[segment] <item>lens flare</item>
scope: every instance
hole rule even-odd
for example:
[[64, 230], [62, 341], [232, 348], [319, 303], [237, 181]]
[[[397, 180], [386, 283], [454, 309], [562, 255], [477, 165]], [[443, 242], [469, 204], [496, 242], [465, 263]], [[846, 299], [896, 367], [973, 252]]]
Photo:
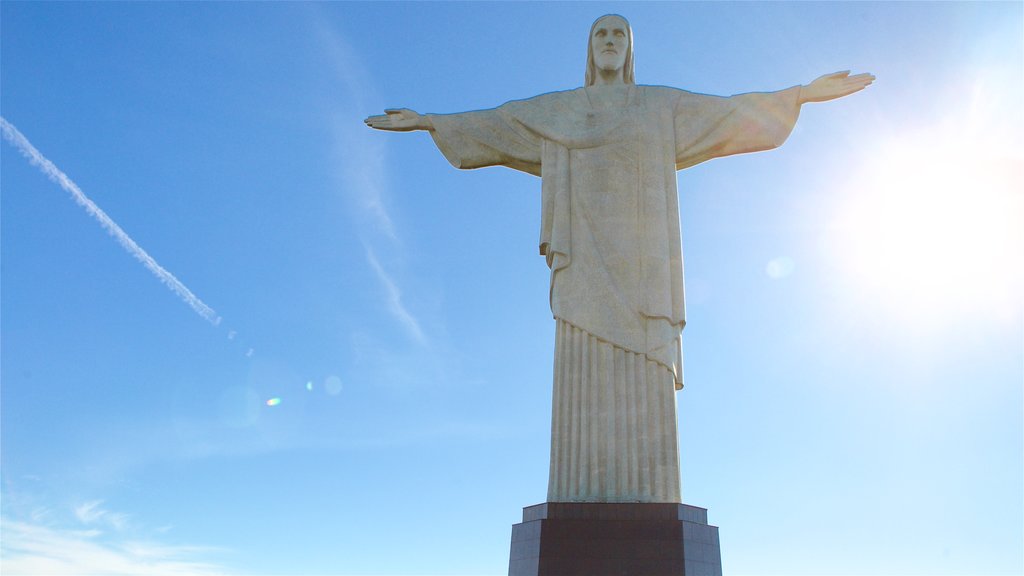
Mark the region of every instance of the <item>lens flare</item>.
[[257, 392], [251, 388], [243, 386], [232, 386], [222, 391], [220, 400], [221, 420], [224, 425], [234, 428], [245, 428], [256, 424], [260, 417], [260, 407], [262, 402]]
[[766, 266], [766, 274], [771, 278], [776, 280], [787, 277], [794, 272], [796, 265], [792, 258], [785, 256], [779, 257], [769, 261]]
[[333, 375], [327, 378], [324, 385], [326, 392], [330, 395], [335, 396], [340, 394], [343, 388], [342, 380], [338, 377]]
[[280, 405], [282, 401], [280, 397], [277, 397], [266, 400], [266, 406], [271, 407]]

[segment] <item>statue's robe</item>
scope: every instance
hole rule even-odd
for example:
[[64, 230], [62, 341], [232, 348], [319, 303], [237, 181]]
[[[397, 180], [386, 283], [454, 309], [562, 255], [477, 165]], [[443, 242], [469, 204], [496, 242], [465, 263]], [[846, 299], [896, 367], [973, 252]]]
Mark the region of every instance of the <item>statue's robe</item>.
[[551, 465], [548, 501], [641, 502], [680, 502], [675, 395], [682, 386], [681, 331], [685, 323], [682, 252], [675, 171], [717, 157], [778, 147], [788, 136], [799, 114], [799, 88], [723, 98], [656, 86], [594, 86], [507, 103], [495, 109], [431, 117], [434, 141], [453, 166], [465, 169], [502, 165], [542, 177], [542, 225], [539, 249], [551, 269], [550, 302], [556, 325]]

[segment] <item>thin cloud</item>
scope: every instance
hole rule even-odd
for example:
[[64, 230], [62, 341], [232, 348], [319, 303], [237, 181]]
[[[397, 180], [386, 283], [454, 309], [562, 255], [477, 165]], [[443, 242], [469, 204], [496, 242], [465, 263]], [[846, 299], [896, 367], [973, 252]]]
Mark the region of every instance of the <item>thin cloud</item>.
[[371, 248], [366, 247], [366, 258], [384, 286], [388, 297], [388, 310], [402, 325], [418, 343], [423, 343], [425, 339], [418, 321], [408, 311], [404, 306], [401, 299], [401, 292], [393, 281], [380, 264]]
[[367, 102], [379, 101], [373, 82], [353, 49], [342, 36], [328, 26], [323, 20], [316, 24], [317, 37], [327, 56], [334, 75], [341, 83], [347, 104], [342, 111], [334, 112], [333, 128], [335, 165], [340, 167], [339, 176], [347, 193], [371, 225], [362, 228], [367, 260], [384, 286], [388, 310], [418, 344], [424, 344], [426, 339], [419, 322], [403, 304], [401, 290], [379, 261], [371, 245], [379, 245], [382, 240], [393, 246], [387, 252], [401, 255], [401, 241], [387, 206], [388, 173], [386, 144], [362, 123], [363, 112], [370, 108]]
[[76, 203], [83, 207], [126, 251], [138, 260], [155, 276], [205, 320], [216, 326], [221, 320], [214, 310], [204, 303], [168, 271], [161, 266], [133, 240], [101, 209], [93, 201], [89, 199], [73, 181], [35, 148], [19, 130], [0, 116], [0, 128], [5, 139], [13, 145], [35, 166], [49, 178], [71, 194]]
[[362, 122], [362, 112], [368, 109], [367, 101], [377, 101], [373, 84], [351, 47], [340, 35], [321, 21], [316, 24], [316, 35], [327, 56], [335, 76], [343, 85], [347, 103], [343, 111], [334, 113], [333, 130], [335, 140], [334, 155], [336, 164], [341, 166], [341, 176], [347, 190], [351, 193], [361, 209], [372, 215], [378, 231], [384, 233], [390, 241], [398, 242], [393, 222], [385, 204], [386, 179], [385, 148], [379, 139], [375, 139]]
[[74, 513], [77, 519], [84, 524], [95, 524], [102, 523], [110, 526], [119, 531], [124, 529], [127, 525], [129, 516], [127, 514], [111, 512], [102, 507], [103, 500], [94, 500], [83, 504], [74, 508]]
[[186, 546], [171, 546], [149, 542], [132, 541], [114, 542], [104, 541], [100, 529], [80, 530], [58, 528], [14, 520], [4, 517], [0, 521], [3, 538], [0, 542], [0, 572], [7, 574], [32, 575], [63, 575], [74, 574], [83, 576], [100, 575], [108, 576], [146, 574], [152, 576], [207, 576], [228, 574], [226, 570], [211, 563], [195, 559], [200, 555], [210, 553], [212, 549]]
[[74, 512], [77, 519], [84, 524], [94, 523], [105, 514], [105, 511], [99, 508], [103, 501], [96, 500], [82, 504], [82, 505], [75, 507]]
[[342, 168], [342, 178], [348, 191], [353, 194], [359, 209], [370, 215], [375, 226], [375, 231], [382, 233], [388, 240], [397, 243], [399, 239], [392, 219], [385, 204], [386, 176], [386, 168], [384, 162], [386, 151], [380, 141], [374, 141], [369, 135], [361, 132], [368, 132], [360, 121], [356, 128], [345, 125], [351, 122], [352, 118], [346, 115], [335, 119], [336, 157], [339, 164]]

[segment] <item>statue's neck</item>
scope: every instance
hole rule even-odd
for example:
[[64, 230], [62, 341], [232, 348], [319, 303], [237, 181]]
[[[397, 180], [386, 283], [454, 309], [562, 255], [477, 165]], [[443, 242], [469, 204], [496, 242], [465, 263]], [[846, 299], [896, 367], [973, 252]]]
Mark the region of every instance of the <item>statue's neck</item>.
[[594, 85], [625, 85], [623, 77], [623, 69], [613, 70], [606, 70], [598, 69], [596, 76], [594, 79]]

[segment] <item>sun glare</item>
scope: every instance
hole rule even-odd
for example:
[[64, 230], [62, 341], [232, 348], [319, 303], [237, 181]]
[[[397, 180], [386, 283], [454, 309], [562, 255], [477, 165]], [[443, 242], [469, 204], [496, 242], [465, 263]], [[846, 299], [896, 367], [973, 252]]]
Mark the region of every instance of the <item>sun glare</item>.
[[846, 191], [838, 225], [840, 265], [855, 277], [852, 285], [904, 313], [918, 317], [949, 318], [959, 312], [988, 313], [1011, 317], [1020, 313], [1024, 251], [1024, 187], [1020, 155], [1011, 148], [992, 147], [992, 142], [935, 131], [893, 139], [874, 150], [858, 180], [860, 189]]

